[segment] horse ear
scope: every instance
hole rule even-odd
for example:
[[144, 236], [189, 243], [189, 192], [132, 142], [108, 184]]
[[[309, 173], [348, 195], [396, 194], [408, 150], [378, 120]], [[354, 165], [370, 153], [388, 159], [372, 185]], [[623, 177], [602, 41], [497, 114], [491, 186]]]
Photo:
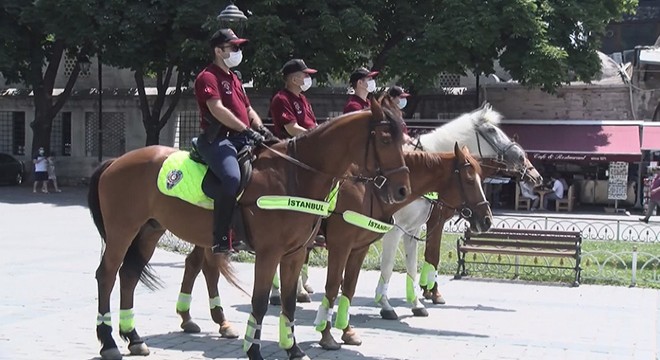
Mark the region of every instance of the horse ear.
[[382, 108], [380, 102], [372, 97], [371, 100], [371, 108], [372, 116], [373, 120], [378, 121], [378, 122], [383, 121], [384, 117], [383, 109]]
[[455, 142], [454, 151], [455, 156], [460, 160], [463, 154], [463, 153], [460, 148], [458, 142]]
[[514, 133], [514, 134], [512, 138], [513, 141], [517, 143], [519, 142], [519, 137], [518, 133]]
[[467, 155], [470, 154], [470, 151], [468, 147], [464, 145], [461, 149], [462, 152]]

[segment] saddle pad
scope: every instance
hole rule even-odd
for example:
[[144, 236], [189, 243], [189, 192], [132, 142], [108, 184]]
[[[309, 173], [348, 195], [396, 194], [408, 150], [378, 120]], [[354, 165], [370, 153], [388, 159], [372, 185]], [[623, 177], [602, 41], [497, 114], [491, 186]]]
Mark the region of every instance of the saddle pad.
[[175, 197], [192, 204], [209, 210], [213, 209], [213, 200], [204, 194], [202, 190], [202, 182], [207, 171], [207, 166], [194, 161], [189, 158], [189, 152], [185, 151], [177, 151], [169, 156], [164, 162], [158, 174], [157, 183], [158, 188], [164, 195]]

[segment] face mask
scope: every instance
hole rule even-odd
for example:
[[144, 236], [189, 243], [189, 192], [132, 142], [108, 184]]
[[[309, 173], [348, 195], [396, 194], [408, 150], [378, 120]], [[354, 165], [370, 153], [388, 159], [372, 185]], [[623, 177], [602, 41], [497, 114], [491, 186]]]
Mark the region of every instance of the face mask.
[[43, 156], [45, 153], [45, 151], [41, 150], [39, 151], [39, 155]]
[[239, 50], [235, 52], [230, 52], [230, 56], [228, 58], [224, 59], [223, 60], [225, 64], [226, 65], [230, 68], [236, 67], [237, 66], [241, 63], [242, 59], [242, 52], [243, 51]]
[[312, 79], [309, 77], [305, 77], [304, 79], [304, 83], [300, 87], [302, 91], [306, 91], [311, 87], [312, 83]]
[[407, 99], [405, 98], [400, 98], [399, 101], [398, 105], [399, 109], [404, 109], [407, 104]]
[[375, 80], [372, 79], [367, 81], [367, 91], [370, 93], [375, 91], [376, 89], [376, 84]]

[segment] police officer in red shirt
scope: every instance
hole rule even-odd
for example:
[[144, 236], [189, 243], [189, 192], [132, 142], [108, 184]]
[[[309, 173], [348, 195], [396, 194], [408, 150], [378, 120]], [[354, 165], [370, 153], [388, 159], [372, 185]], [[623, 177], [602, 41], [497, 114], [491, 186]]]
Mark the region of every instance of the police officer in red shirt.
[[[403, 110], [407, 104], [407, 99], [410, 95], [402, 87], [394, 85], [390, 87], [385, 95], [390, 98], [392, 102], [398, 106], [399, 110], [399, 116], [403, 119]], [[404, 121], [402, 124], [402, 129], [404, 133], [404, 143], [409, 143], [413, 140], [409, 135], [407, 126]]]
[[282, 71], [285, 83], [285, 88], [281, 90], [275, 95], [271, 101], [269, 113], [273, 120], [274, 126], [274, 134], [280, 138], [289, 138], [314, 128], [318, 125], [310, 103], [302, 93], [310, 88], [312, 83], [311, 74], [315, 74], [317, 70], [309, 68], [302, 59], [292, 59], [284, 64]]
[[242, 60], [242, 53], [239, 47], [248, 40], [239, 38], [231, 29], [221, 29], [212, 36], [210, 43], [214, 58], [213, 62], [200, 72], [195, 81], [195, 95], [201, 114], [200, 126], [202, 130], [198, 143], [198, 151], [213, 173], [221, 180], [222, 192], [214, 201], [214, 244], [212, 248], [214, 253], [229, 252], [231, 248], [228, 235], [240, 185], [240, 170], [237, 158], [237, 152], [250, 143], [258, 145], [264, 141], [265, 137], [272, 137], [271, 133], [264, 127], [260, 118], [252, 107], [239, 79], [230, 69], [239, 65]]
[[350, 76], [350, 85], [354, 91], [354, 94], [350, 95], [348, 101], [343, 110], [343, 113], [345, 113], [367, 109], [371, 106], [367, 99], [368, 94], [374, 92], [376, 89], [376, 84], [374, 77], [378, 75], [378, 71], [371, 71], [363, 67], [356, 70]]

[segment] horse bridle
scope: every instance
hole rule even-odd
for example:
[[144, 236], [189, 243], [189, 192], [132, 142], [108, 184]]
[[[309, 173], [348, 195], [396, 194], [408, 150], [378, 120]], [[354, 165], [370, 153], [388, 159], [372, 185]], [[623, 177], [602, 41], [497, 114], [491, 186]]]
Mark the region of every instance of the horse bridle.
[[[467, 196], [463, 182], [463, 178], [460, 171], [473, 166], [470, 162], [467, 161], [460, 166], [456, 157], [454, 160], [454, 168], [453, 172], [458, 178], [458, 180], [462, 202], [458, 207], [452, 207], [442, 200], [440, 196], [435, 201], [441, 206], [453, 210], [458, 213], [460, 218], [470, 221], [474, 217], [474, 212], [469, 204], [467, 204]], [[474, 208], [478, 208], [480, 206], [488, 206], [491, 204], [486, 200], [484, 200], [472, 205]]]
[[[386, 170], [382, 170], [380, 165], [381, 161], [376, 145], [375, 132], [376, 128], [380, 126], [387, 125], [391, 128], [393, 125], [388, 119], [386, 125], [384, 120], [377, 124], [371, 124], [370, 133], [366, 146], [365, 153], [365, 169], [369, 173], [368, 164], [368, 160], [370, 144], [373, 148], [376, 168], [375, 171], [377, 175], [371, 179], [375, 187], [380, 190], [388, 181], [387, 177], [395, 173], [402, 171], [409, 172], [409, 168], [405, 165], [392, 169]], [[356, 177], [358, 182], [363, 177]]]
[[505, 165], [503, 168], [498, 167], [497, 169], [508, 172], [520, 173], [521, 178], [524, 177], [529, 169], [529, 167], [525, 167], [525, 168], [521, 170], [515, 169], [509, 169], [505, 161], [507, 153], [517, 146], [524, 155], [524, 151], [522, 148], [517, 142], [513, 141], [509, 144], [507, 146], [501, 147], [494, 143], [489, 137], [484, 134], [482, 129], [476, 127], [475, 132], [477, 141], [477, 145], [478, 151], [480, 158], [485, 158], [482, 153], [480, 140], [481, 138], [496, 152], [496, 156], [495, 161]]

